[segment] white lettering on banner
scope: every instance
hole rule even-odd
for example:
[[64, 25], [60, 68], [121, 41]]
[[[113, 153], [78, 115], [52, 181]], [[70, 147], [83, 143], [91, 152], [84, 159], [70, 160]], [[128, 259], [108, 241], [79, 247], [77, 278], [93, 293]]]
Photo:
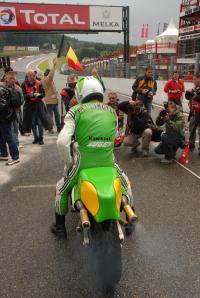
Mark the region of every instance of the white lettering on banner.
[[38, 13], [34, 15], [34, 22], [37, 24], [42, 25], [47, 23], [47, 16], [46, 15], [41, 13]]
[[20, 10], [20, 13], [25, 14], [25, 19], [27, 24], [31, 24], [31, 22], [30, 15], [36, 12], [34, 11], [36, 10]]
[[76, 14], [74, 16], [75, 23], [81, 25], [85, 25], [85, 21], [81, 21], [79, 20], [79, 16], [80, 15]]
[[[69, 14], [65, 14], [61, 15], [56, 13], [55, 14], [49, 13], [51, 14], [40, 13], [36, 13], [36, 11], [34, 10], [20, 10], [20, 14], [24, 14], [26, 23], [28, 24], [32, 24], [30, 23], [33, 22], [36, 24], [43, 25], [48, 23], [48, 22], [50, 18], [51, 24], [55, 25], [58, 24], [62, 25], [66, 23], [68, 23], [72, 25], [74, 24], [81, 25], [85, 25], [85, 21], [81, 21], [78, 14], [75, 14], [70, 16]], [[33, 18], [31, 17], [33, 14]]]
[[58, 14], [48, 14], [48, 15], [52, 20], [52, 24], [55, 25], [57, 24], [57, 17], [61, 16]]
[[59, 23], [60, 24], [68, 23], [73, 24], [73, 20], [72, 19], [68, 14], [64, 14], [61, 19]]

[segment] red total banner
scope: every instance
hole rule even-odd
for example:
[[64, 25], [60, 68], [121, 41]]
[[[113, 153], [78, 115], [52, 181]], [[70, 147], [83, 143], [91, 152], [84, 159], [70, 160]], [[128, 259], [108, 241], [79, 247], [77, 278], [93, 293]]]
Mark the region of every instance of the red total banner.
[[34, 4], [0, 3], [0, 31], [10, 31], [15, 30], [20, 31], [39, 30], [43, 31], [54, 30], [90, 30], [90, 13], [89, 6], [69, 5], [61, 5], [39, 4]]

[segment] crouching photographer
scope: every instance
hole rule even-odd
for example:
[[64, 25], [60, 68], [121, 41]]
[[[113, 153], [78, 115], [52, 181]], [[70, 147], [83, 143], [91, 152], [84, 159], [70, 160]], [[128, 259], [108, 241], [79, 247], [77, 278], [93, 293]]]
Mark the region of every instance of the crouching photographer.
[[151, 141], [152, 133], [152, 129], [148, 127], [149, 120], [149, 116], [147, 110], [142, 107], [143, 106], [143, 102], [139, 100], [134, 101], [130, 99], [130, 101], [119, 103], [118, 108], [126, 114], [127, 114], [127, 127], [128, 127], [125, 139], [124, 140], [124, 145], [127, 146], [132, 147], [133, 151], [136, 151], [138, 146], [140, 145], [139, 139], [142, 138], [142, 149], [143, 155], [144, 157], [148, 157], [149, 153], [149, 146]]
[[155, 148], [155, 152], [158, 154], [162, 154], [166, 157], [160, 161], [164, 164], [168, 164], [172, 163], [177, 151], [179, 147], [183, 148], [185, 139], [184, 134], [185, 129], [184, 131], [185, 126], [184, 117], [181, 107], [177, 105], [173, 102], [169, 102], [167, 108], [161, 111], [156, 121], [157, 126], [161, 126], [165, 125], [165, 131], [162, 135], [160, 144]]

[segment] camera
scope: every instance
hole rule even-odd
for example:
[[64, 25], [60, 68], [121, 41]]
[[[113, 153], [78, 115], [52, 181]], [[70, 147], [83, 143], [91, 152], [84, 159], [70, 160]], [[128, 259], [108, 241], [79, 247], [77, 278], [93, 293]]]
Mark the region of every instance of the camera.
[[165, 110], [168, 110], [168, 101], [164, 101], [163, 104]]
[[40, 93], [35, 93], [33, 94], [34, 98], [38, 98], [40, 95]]
[[167, 116], [168, 114], [168, 101], [164, 101], [163, 103], [164, 109], [160, 111], [160, 114], [159, 114], [161, 118], [163, 118]]
[[160, 117], [163, 118], [167, 116], [168, 115], [168, 111], [165, 109], [163, 110], [161, 110], [160, 113]]
[[152, 99], [152, 94], [151, 96], [150, 92], [153, 92], [152, 88], [149, 87], [145, 89], [148, 90], [147, 95], [148, 100], [149, 99]]
[[140, 113], [141, 109], [141, 107], [137, 105], [134, 106], [130, 105], [130, 109], [132, 113], [138, 113], [136, 114]]

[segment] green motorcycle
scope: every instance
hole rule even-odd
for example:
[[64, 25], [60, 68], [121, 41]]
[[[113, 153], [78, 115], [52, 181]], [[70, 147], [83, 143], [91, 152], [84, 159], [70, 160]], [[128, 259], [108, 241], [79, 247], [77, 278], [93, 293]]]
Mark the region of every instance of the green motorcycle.
[[[116, 168], [106, 167], [96, 168], [85, 169], [80, 172], [77, 185], [73, 188], [71, 196], [72, 198], [72, 205], [80, 215], [80, 220], [76, 230], [83, 233], [83, 246], [90, 246], [94, 252], [98, 270], [97, 274], [101, 278], [102, 284], [106, 287], [112, 287], [120, 281], [122, 268], [121, 247], [124, 240], [124, 235], [122, 227], [137, 220], [137, 217], [128, 202], [127, 198], [122, 195], [122, 186]], [[125, 212], [126, 220], [121, 219], [122, 210]]]

